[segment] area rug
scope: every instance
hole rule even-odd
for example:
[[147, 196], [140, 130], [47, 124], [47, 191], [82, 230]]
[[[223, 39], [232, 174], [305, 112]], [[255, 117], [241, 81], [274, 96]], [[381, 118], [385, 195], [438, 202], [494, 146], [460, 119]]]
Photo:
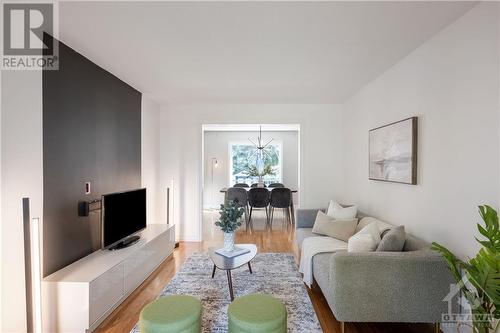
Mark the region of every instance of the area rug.
[[[263, 253], [257, 255], [251, 262], [253, 274], [249, 273], [247, 265], [232, 271], [232, 278], [235, 298], [252, 293], [262, 293], [271, 295], [281, 300], [286, 306], [288, 314], [288, 332], [322, 332], [320, 325], [292, 255], [284, 253]], [[227, 332], [227, 310], [230, 300], [226, 272], [217, 269], [214, 279], [211, 278], [213, 264], [207, 253], [196, 253], [188, 258], [181, 269], [161, 293], [159, 297], [172, 294], [188, 294], [199, 298], [202, 302], [203, 307], [202, 322], [203, 332]], [[137, 324], [130, 333], [140, 333]]]

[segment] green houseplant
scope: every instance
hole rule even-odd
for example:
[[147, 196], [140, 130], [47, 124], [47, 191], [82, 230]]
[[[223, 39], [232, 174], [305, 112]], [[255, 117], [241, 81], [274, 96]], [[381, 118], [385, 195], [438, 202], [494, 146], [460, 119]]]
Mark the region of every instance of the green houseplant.
[[259, 172], [258, 168], [254, 165], [247, 165], [246, 168], [245, 172], [248, 176], [253, 177], [258, 177], [258, 181], [260, 186], [261, 184], [263, 188], [263, 177], [267, 175], [274, 175], [275, 171], [271, 165], [267, 164], [268, 165], [265, 165], [262, 172]]
[[[479, 213], [485, 225], [477, 224], [478, 231], [482, 235], [482, 239], [475, 238], [483, 246], [474, 258], [464, 261], [460, 260], [449, 250], [443, 246], [435, 242], [432, 245], [432, 249], [440, 253], [445, 259], [465, 298], [471, 307], [473, 333], [481, 333], [498, 332], [499, 328], [499, 324], [494, 322], [500, 318], [500, 232], [498, 216], [496, 211], [491, 207], [487, 205], [479, 206]], [[464, 274], [466, 279], [470, 283], [463, 283], [464, 279]]]
[[215, 222], [215, 225], [221, 228], [224, 233], [224, 250], [230, 252], [234, 250], [234, 233], [242, 224], [240, 219], [244, 212], [244, 207], [239, 207], [237, 203], [233, 201], [230, 201], [220, 206], [220, 216], [219, 220]]

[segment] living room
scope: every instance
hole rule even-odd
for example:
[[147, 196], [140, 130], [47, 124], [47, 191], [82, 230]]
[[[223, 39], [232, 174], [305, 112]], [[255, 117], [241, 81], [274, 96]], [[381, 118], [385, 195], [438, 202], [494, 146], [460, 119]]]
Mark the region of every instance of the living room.
[[[1, 226], [1, 332], [494, 332], [498, 330], [500, 299], [498, 208], [500, 203], [500, 75], [499, 5], [495, 2], [441, 1], [396, 2], [374, 1], [276, 2], [63, 1], [42, 3], [2, 2], [4, 36], [1, 77], [0, 196]], [[30, 24], [30, 39], [14, 33], [23, 12]], [[46, 45], [42, 56], [40, 46], [19, 47], [39, 37]], [[41, 59], [34, 68], [27, 65], [31, 59]]]

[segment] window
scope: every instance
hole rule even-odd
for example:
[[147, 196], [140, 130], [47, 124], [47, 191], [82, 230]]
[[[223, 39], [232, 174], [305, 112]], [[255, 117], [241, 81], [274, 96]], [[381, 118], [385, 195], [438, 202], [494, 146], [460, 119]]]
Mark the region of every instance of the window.
[[[246, 183], [250, 185], [258, 182], [258, 177], [252, 177], [247, 174], [247, 170], [249, 166], [255, 166], [257, 158], [255, 146], [248, 142], [233, 142], [229, 144], [229, 156], [230, 166], [229, 171], [230, 173], [229, 178], [230, 186], [231, 186], [237, 183]], [[266, 149], [268, 153], [264, 159], [264, 165], [270, 165], [274, 171], [274, 175], [267, 175], [263, 177], [264, 183], [267, 185], [277, 182], [282, 182], [282, 142], [272, 142]]]

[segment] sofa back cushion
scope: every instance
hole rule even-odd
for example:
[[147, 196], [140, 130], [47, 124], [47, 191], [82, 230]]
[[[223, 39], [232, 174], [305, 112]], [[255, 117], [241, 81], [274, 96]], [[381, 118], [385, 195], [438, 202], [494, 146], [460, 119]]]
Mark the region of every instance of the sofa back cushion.
[[429, 250], [431, 245], [431, 244], [419, 238], [408, 233], [406, 233], [406, 239], [403, 251], [407, 252], [412, 251]]
[[[358, 218], [360, 218], [359, 222], [356, 228], [355, 233], [359, 232], [362, 229], [372, 222], [376, 222], [379, 228], [381, 235], [386, 231], [395, 227], [395, 226], [386, 222], [382, 221], [370, 216], [367, 216], [358, 211]], [[424, 250], [428, 250], [430, 248], [431, 244], [419, 238], [408, 233], [406, 233], [406, 238], [405, 243], [403, 249], [404, 252]]]
[[377, 219], [373, 217], [363, 217], [359, 222], [357, 226], [355, 231], [356, 233], [358, 232], [368, 225], [373, 222], [375, 222], [378, 227], [381, 234], [386, 230], [394, 228], [395, 226], [385, 222]]

